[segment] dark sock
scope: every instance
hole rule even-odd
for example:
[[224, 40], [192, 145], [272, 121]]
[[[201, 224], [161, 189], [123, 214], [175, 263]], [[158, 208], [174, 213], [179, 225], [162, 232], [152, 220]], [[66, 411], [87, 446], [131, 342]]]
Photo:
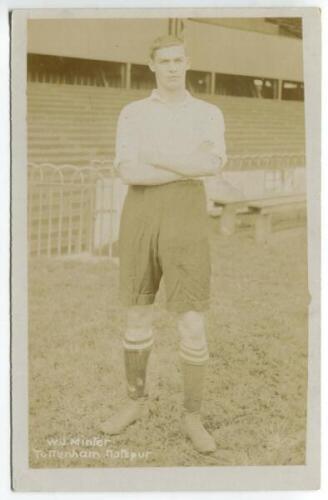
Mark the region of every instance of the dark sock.
[[206, 364], [200, 364], [200, 365], [188, 363], [182, 360], [182, 368], [184, 387], [184, 409], [188, 412], [200, 412], [203, 394], [203, 390], [206, 368]]
[[128, 395], [131, 399], [137, 399], [142, 397], [146, 395], [145, 389], [146, 377], [146, 372], [148, 361], [149, 355], [151, 350], [149, 347], [148, 349], [136, 350], [132, 350], [124, 349], [125, 368], [128, 387], [127, 389]]

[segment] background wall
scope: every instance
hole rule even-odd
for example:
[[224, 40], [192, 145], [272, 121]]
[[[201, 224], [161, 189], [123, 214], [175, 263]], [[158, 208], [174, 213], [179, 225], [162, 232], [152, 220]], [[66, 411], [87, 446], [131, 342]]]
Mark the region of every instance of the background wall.
[[90, 19], [30, 20], [28, 32], [28, 52], [42, 54], [123, 62], [131, 62], [143, 64], [147, 61], [150, 42], [159, 35], [168, 31], [168, 19], [145, 19], [122, 19], [106, 20], [100, 19], [94, 20]]
[[[279, 78], [303, 81], [302, 40], [243, 30], [228, 27], [202, 23], [191, 20], [184, 20], [185, 36], [192, 60], [192, 69], [253, 76]], [[71, 20], [29, 20], [28, 52], [32, 53], [134, 63], [147, 64], [149, 45], [154, 38], [168, 32], [168, 19], [135, 19], [95, 20], [85, 19]]]
[[187, 21], [186, 39], [192, 58], [192, 65], [195, 69], [213, 71], [224, 73], [289, 79], [294, 80], [303, 80], [302, 41], [285, 37], [265, 34], [200, 23], [193, 21]]

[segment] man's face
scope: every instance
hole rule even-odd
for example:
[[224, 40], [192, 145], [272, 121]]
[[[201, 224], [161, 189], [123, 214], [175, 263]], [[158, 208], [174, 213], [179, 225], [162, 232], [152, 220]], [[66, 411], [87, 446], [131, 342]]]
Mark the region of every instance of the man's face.
[[158, 49], [155, 53], [154, 56], [149, 65], [151, 70], [155, 73], [157, 82], [158, 85], [168, 90], [174, 90], [185, 86], [185, 77], [186, 71], [189, 67], [189, 61], [185, 53], [184, 45], [177, 45]]

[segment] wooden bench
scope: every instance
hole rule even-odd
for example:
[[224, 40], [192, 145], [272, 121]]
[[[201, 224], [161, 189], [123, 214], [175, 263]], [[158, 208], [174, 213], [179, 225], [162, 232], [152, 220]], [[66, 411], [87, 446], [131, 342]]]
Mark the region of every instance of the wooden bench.
[[247, 200], [230, 200], [221, 198], [219, 199], [212, 199], [214, 206], [222, 209], [220, 217], [220, 230], [221, 234], [227, 235], [231, 235], [235, 232], [236, 222], [236, 215], [240, 213], [245, 213], [247, 210]]
[[306, 204], [306, 197], [303, 195], [291, 195], [274, 198], [259, 200], [250, 202], [246, 205], [249, 211], [256, 214], [255, 227], [255, 237], [257, 242], [264, 243], [268, 241], [271, 232], [272, 220], [272, 215], [275, 213], [303, 209]]
[[290, 195], [271, 198], [267, 198], [259, 200], [234, 199], [236, 200], [221, 198], [212, 198], [215, 207], [221, 207], [222, 209], [220, 220], [220, 233], [226, 235], [231, 235], [235, 232], [236, 224], [236, 215], [244, 213], [252, 213], [256, 214], [255, 225], [255, 233], [256, 241], [265, 243], [268, 239], [271, 231], [272, 213], [301, 209], [305, 207], [306, 198], [304, 194], [299, 195]]

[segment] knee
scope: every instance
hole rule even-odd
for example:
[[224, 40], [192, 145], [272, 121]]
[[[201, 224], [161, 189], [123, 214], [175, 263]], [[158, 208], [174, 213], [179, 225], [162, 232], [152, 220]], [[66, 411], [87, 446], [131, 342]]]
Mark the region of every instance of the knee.
[[140, 350], [148, 348], [153, 344], [152, 319], [152, 311], [149, 307], [139, 306], [135, 306], [137, 307], [129, 308], [127, 318], [127, 327], [124, 334], [123, 344], [126, 349], [133, 350]]
[[205, 325], [204, 318], [203, 314], [195, 311], [189, 311], [181, 315], [180, 316], [178, 322], [178, 326], [180, 333], [182, 337], [187, 337], [195, 340], [200, 339], [204, 340], [206, 336], [205, 333]]
[[208, 358], [208, 351], [205, 327], [203, 314], [191, 311], [180, 316], [179, 320], [180, 342], [180, 354], [186, 361], [194, 363], [204, 363]]
[[125, 332], [123, 340], [123, 347], [128, 350], [142, 350], [151, 348], [154, 342], [152, 329], [146, 328], [137, 328], [139, 329], [128, 328]]

